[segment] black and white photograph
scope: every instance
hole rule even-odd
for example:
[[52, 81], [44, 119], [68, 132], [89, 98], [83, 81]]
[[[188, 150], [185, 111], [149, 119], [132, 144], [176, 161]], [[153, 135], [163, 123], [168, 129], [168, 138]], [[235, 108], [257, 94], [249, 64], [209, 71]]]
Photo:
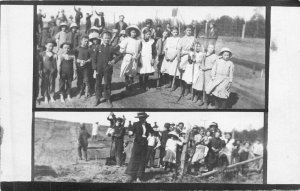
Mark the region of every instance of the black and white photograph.
[[265, 7], [198, 6], [191, 7], [185, 6], [78, 6], [38, 5], [35, 17], [35, 42], [34, 89], [34, 100], [36, 108], [133, 108], [194, 109], [265, 109], [265, 78], [266, 74], [265, 61]]
[[34, 122], [34, 181], [61, 182], [115, 183], [201, 183], [257, 184], [262, 184], [264, 169], [263, 158], [265, 145], [264, 136], [264, 112], [248, 112], [244, 113], [238, 112], [36, 112]]

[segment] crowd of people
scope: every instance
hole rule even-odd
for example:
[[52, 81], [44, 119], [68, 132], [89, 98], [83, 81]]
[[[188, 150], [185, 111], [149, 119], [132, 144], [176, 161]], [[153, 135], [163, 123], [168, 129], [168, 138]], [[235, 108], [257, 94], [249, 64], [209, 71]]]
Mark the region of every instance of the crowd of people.
[[[126, 116], [120, 117], [116, 117], [112, 112], [107, 118], [111, 124], [106, 134], [112, 141], [110, 156], [115, 161], [115, 165], [119, 166], [128, 165], [125, 172], [128, 176], [128, 182], [138, 181], [139, 183], [143, 178], [146, 168], [162, 168], [166, 171], [171, 171], [177, 174], [179, 167], [182, 162], [183, 149], [184, 145], [188, 147], [184, 160], [187, 165], [188, 173], [195, 175], [214, 170], [216, 168], [223, 167], [263, 155], [263, 148], [262, 141], [258, 138], [252, 143], [234, 138], [231, 132], [226, 132], [222, 133], [217, 123], [213, 122], [208, 128], [196, 125], [188, 129], [185, 124], [181, 122], [176, 125], [173, 123], [165, 123], [163, 128], [158, 127], [156, 123], [152, 126], [146, 121], [149, 115], [144, 112], [137, 113], [138, 121], [125, 127]], [[241, 176], [248, 174], [250, 168], [259, 173], [262, 171], [262, 159], [254, 162], [254, 165], [245, 164], [238, 168]], [[84, 133], [80, 133], [79, 139], [88, 137]], [[98, 124], [94, 124], [93, 129], [98, 128]], [[78, 155], [81, 159], [81, 150]], [[83, 146], [79, 145], [79, 151]]]
[[184, 25], [184, 36], [179, 36], [179, 29], [169, 23], [164, 27], [158, 23], [154, 25], [152, 19], [147, 19], [142, 29], [135, 25], [127, 26], [124, 15], [119, 15], [119, 22], [115, 23], [113, 29], [109, 29], [105, 24], [104, 13], [95, 11], [97, 17], [92, 27], [91, 18], [94, 12], [86, 14], [85, 32], [81, 33], [81, 21], [83, 14], [80, 8], [74, 7], [75, 13], [75, 22], [67, 17], [64, 10], [59, 11], [57, 17], [51, 16], [50, 22], [42, 22], [46, 16], [40, 9], [37, 18], [38, 49], [39, 53], [37, 59], [39, 64], [36, 68], [40, 78], [35, 80], [39, 90], [36, 96], [38, 101], [43, 98], [45, 103], [54, 102], [55, 86], [55, 80], [59, 78], [59, 93], [61, 102], [65, 102], [65, 96], [68, 101], [72, 101], [71, 89], [73, 80], [77, 79], [77, 98], [84, 96], [85, 100], [95, 94], [94, 106], [99, 105], [103, 97], [112, 108], [111, 91], [113, 65], [121, 61], [120, 78], [124, 78], [126, 91], [133, 91], [134, 77], [138, 76], [140, 89], [147, 91], [151, 86], [148, 77], [158, 72], [157, 86], [167, 88], [173, 91], [177, 88], [181, 88], [180, 95], [200, 106], [206, 108], [226, 108], [226, 102], [229, 97], [231, 84], [233, 80], [234, 65], [230, 59], [233, 53], [229, 48], [223, 47], [220, 52], [215, 53], [215, 44], [218, 37], [215, 24], [211, 23], [204, 37], [205, 41], [201, 44], [194, 31], [194, 25]]

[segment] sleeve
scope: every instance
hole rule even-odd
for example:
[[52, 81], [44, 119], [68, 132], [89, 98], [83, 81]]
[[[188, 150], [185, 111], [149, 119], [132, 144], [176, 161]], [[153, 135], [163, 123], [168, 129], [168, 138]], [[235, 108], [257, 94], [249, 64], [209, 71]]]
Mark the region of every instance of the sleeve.
[[120, 53], [125, 54], [126, 52], [127, 45], [128, 43], [128, 39], [126, 38], [119, 44], [120, 48]]
[[233, 80], [234, 66], [234, 65], [231, 61], [231, 64], [229, 72], [229, 81], [232, 82]]
[[162, 49], [161, 45], [162, 47], [162, 40], [160, 39], [158, 39], [156, 43], [156, 51], [158, 56], [162, 54], [162, 50], [161, 52]]
[[215, 77], [216, 75], [217, 65], [217, 61], [218, 63], [217, 59], [215, 63], [212, 67], [211, 75], [212, 81]]
[[161, 146], [161, 142], [159, 138], [157, 136], [156, 138], [157, 143], [156, 147], [160, 147]]
[[[115, 29], [119, 29], [118, 25], [118, 21], [114, 26]], [[119, 30], [119, 32], [120, 32], [120, 31]]]
[[152, 50], [152, 57], [154, 60], [157, 54], [156, 45], [156, 44], [154, 40], [153, 39]]
[[[95, 51], [92, 55], [92, 69], [95, 70], [97, 69], [97, 61], [98, 49], [97, 47]], [[108, 120], [110, 119], [108, 118], [107, 118]]]

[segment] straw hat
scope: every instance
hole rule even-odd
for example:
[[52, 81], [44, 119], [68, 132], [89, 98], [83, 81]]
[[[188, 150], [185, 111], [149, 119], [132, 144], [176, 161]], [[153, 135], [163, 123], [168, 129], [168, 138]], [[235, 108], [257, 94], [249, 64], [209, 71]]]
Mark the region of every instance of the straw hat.
[[131, 35], [129, 34], [131, 30], [136, 30], [137, 36], [140, 36], [141, 32], [139, 28], [135, 25], [132, 25], [126, 28], [126, 32], [128, 35], [129, 36]]
[[149, 117], [148, 113], [147, 115], [146, 112], [139, 112], [135, 118], [145, 118]]
[[70, 46], [70, 49], [74, 48], [73, 47], [71, 43], [69, 42], [65, 42], [61, 44], [60, 47], [60, 48], [64, 48], [62, 47], [66, 44]]
[[220, 57], [224, 52], [229, 52], [230, 54], [230, 58], [232, 55], [232, 53], [230, 49], [226, 47], [222, 48], [219, 54]]
[[125, 30], [121, 30], [120, 33], [120, 35], [125, 35], [126, 33], [126, 31]]
[[57, 42], [56, 44], [55, 40], [51, 39], [50, 37], [48, 40], [47, 38], [45, 45], [46, 43], [46, 45], [50, 43], [54, 45], [55, 46], [57, 46]]
[[77, 24], [76, 23], [72, 23], [70, 26], [71, 29], [75, 27], [78, 28]]
[[94, 26], [90, 28], [90, 31], [98, 31], [96, 32], [100, 33], [100, 28], [99, 28], [95, 26]]
[[97, 33], [92, 33], [90, 34], [89, 35], [89, 40], [91, 41], [95, 39], [101, 40], [100, 39], [100, 35]]
[[66, 26], [64, 27], [68, 27], [68, 24], [65, 22], [63, 22], [59, 24], [59, 28], [61, 29], [61, 27]]
[[174, 136], [179, 139], [179, 135], [174, 131], [172, 131], [167, 134], [170, 136]]

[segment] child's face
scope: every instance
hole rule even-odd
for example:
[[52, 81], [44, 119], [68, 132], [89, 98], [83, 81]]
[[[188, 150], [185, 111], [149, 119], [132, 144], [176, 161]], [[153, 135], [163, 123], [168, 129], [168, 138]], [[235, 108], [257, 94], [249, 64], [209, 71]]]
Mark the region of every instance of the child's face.
[[70, 49], [70, 45], [66, 44], [63, 45], [63, 50], [65, 53], [69, 53]]
[[66, 27], [64, 26], [62, 27], [61, 28], [62, 31], [66, 31]]
[[207, 52], [210, 54], [212, 54], [214, 50], [214, 45], [210, 44], [207, 49]]
[[86, 47], [88, 44], [88, 39], [84, 38], [81, 40], [81, 45], [82, 47]]
[[198, 44], [196, 46], [196, 51], [199, 52], [201, 51], [201, 46], [202, 45]]
[[224, 60], [228, 61], [230, 57], [230, 53], [228, 52], [223, 52], [222, 57]]
[[168, 36], [168, 32], [165, 31], [165, 33], [164, 31], [162, 35], [164, 39], [165, 38]]
[[150, 34], [151, 36], [150, 32], [148, 32], [144, 34], [144, 38], [145, 40], [149, 40], [150, 38]]
[[192, 29], [191, 28], [187, 28], [185, 31], [185, 33], [187, 36], [191, 36], [192, 32]]
[[130, 36], [133, 38], [134, 38], [138, 35], [137, 34], [135, 30], [131, 30], [130, 32]]
[[215, 132], [215, 137], [218, 138], [220, 137], [220, 133], [218, 132], [219, 131]]
[[206, 135], [208, 136], [212, 136], [211, 135], [210, 131], [207, 131]]
[[103, 37], [103, 42], [105, 45], [109, 44], [110, 40], [111, 40], [111, 36], [107, 34], [104, 34]]
[[150, 28], [151, 26], [151, 24], [149, 23], [145, 25], [147, 26], [145, 27]]
[[176, 30], [172, 30], [172, 36], [177, 36], [178, 35], [178, 31]]
[[97, 39], [93, 39], [92, 42], [94, 44], [98, 44], [99, 40]]
[[51, 52], [51, 50], [52, 52], [54, 47], [53, 43], [48, 43], [46, 46], [46, 50]]

